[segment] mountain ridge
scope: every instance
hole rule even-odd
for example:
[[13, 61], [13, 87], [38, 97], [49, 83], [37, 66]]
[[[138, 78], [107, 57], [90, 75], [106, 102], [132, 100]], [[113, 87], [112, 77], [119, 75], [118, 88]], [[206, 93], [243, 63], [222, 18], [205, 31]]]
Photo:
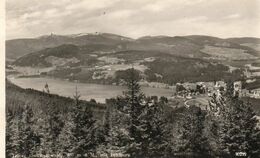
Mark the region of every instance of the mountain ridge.
[[[260, 53], [255, 53], [259, 50], [255, 50], [256, 44], [260, 44], [260, 39], [256, 38], [247, 37], [237, 38], [229, 38], [225, 39], [211, 36], [200, 35], [178, 36], [145, 36], [135, 39], [119, 35], [108, 33], [80, 33], [82, 34], [59, 35], [53, 34], [49, 35], [45, 35], [35, 38], [30, 38], [12, 39], [6, 41], [6, 58], [14, 60], [24, 55], [42, 50], [42, 49], [56, 47], [63, 44], [73, 44], [78, 46], [94, 44], [114, 45], [118, 45], [122, 47], [128, 47], [125, 49], [130, 49], [151, 50], [147, 48], [168, 52], [177, 51], [171, 48], [172, 46], [181, 47], [177, 50], [191, 49], [195, 51], [199, 49], [198, 47], [202, 47], [208, 44], [213, 45], [217, 43], [219, 45], [214, 45], [217, 46], [227, 47], [230, 45], [234, 47], [241, 48], [254, 53], [250, 54], [256, 55], [260, 55]], [[253, 41], [252, 45], [246, 41]], [[244, 43], [248, 45], [240, 45]], [[184, 53], [181, 50], [180, 54]], [[205, 43], [205, 39], [207, 40]]]
[[[153, 82], [172, 83], [183, 81], [189, 81], [193, 82], [200, 81], [211, 81], [229, 77], [241, 78], [246, 65], [260, 60], [260, 51], [257, 50], [258, 40], [253, 38], [225, 39], [216, 37], [199, 35], [181, 36], [145, 36], [137, 39], [133, 39], [118, 35], [106, 33], [97, 33], [95, 34], [77, 34], [62, 36], [52, 34], [47, 36], [42, 36], [36, 39], [7, 41], [7, 58], [11, 56], [15, 60], [10, 64], [19, 67], [29, 67], [33, 69], [37, 69], [35, 74], [43, 74], [50, 76], [72, 80], [80, 80], [87, 82], [109, 83], [109, 84], [122, 82], [120, 76], [124, 75], [124, 71], [130, 68], [133, 63], [143, 77], [145, 81]], [[44, 71], [47, 67], [48, 71]]]

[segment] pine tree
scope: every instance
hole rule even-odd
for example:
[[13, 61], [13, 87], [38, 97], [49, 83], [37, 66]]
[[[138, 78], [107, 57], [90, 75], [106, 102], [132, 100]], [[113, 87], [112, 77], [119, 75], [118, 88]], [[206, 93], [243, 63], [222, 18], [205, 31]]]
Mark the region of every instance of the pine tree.
[[106, 151], [119, 151], [123, 154], [128, 154], [132, 157], [157, 157], [166, 156], [164, 151], [168, 150], [169, 144], [168, 140], [169, 132], [166, 127], [166, 120], [163, 116], [164, 114], [162, 108], [167, 102], [167, 98], [161, 98], [159, 102], [157, 97], [153, 97], [154, 103], [153, 103], [141, 92], [141, 88], [138, 82], [140, 78], [138, 73], [132, 68], [128, 72], [128, 77], [129, 76], [126, 80], [127, 90], [123, 92], [123, 96], [117, 98], [108, 102], [112, 105], [109, 112], [105, 114], [106, 121], [104, 125], [105, 130], [107, 134], [107, 138], [108, 142]]
[[114, 104], [112, 109], [113, 109], [110, 117], [111, 123], [111, 128], [109, 134], [109, 142], [108, 146], [111, 146], [110, 150], [118, 150], [125, 154], [129, 154], [133, 157], [140, 156], [141, 152], [142, 138], [142, 132], [143, 130], [141, 126], [141, 122], [140, 117], [143, 111], [144, 106], [142, 103], [144, 99], [144, 95], [141, 91], [140, 86], [138, 82], [140, 78], [138, 73], [132, 68], [127, 71], [128, 78], [125, 79], [127, 87], [127, 90], [123, 92], [123, 96], [119, 97], [118, 96], [115, 100], [111, 100], [112, 104]]
[[102, 132], [103, 130], [103, 144], [106, 145], [108, 144], [110, 140], [109, 141], [110, 137], [109, 139], [110, 135], [110, 132], [112, 127], [111, 123], [112, 124], [111, 120], [113, 116], [112, 115], [114, 107], [112, 107], [112, 105], [107, 104], [107, 106], [103, 119], [103, 124], [102, 128], [103, 126]]
[[15, 154], [14, 135], [15, 137], [15, 122], [14, 117], [15, 117], [13, 113], [10, 109], [7, 110], [6, 119], [6, 157], [8, 158], [12, 158]]
[[41, 140], [40, 146], [39, 149], [39, 154], [44, 155], [51, 157], [56, 157], [59, 153], [58, 154], [59, 145], [58, 138], [64, 125], [64, 123], [60, 114], [56, 108], [50, 107], [47, 114], [41, 114], [40, 117], [37, 122], [38, 126], [38, 134]]
[[13, 143], [13, 155], [17, 157], [21, 157], [22, 155], [23, 148], [23, 144], [22, 144], [23, 142], [21, 133], [23, 125], [21, 121], [23, 116], [24, 109], [22, 107], [19, 113], [18, 112], [16, 118], [15, 116], [13, 122], [14, 134], [12, 135]]
[[128, 148], [130, 143], [131, 137], [130, 139], [128, 128], [130, 123], [129, 114], [127, 111], [123, 110], [123, 104], [121, 104], [123, 100], [123, 98], [119, 98], [115, 99], [110, 99], [107, 103], [107, 107], [103, 120], [103, 131], [102, 129], [103, 135], [103, 143], [99, 144], [99, 146], [97, 150], [98, 154], [103, 154], [110, 155], [111, 153], [126, 154]]
[[95, 124], [96, 121], [93, 119], [93, 115], [92, 112], [89, 107], [86, 106], [81, 104], [79, 100], [78, 93], [76, 93], [76, 97], [75, 98], [76, 104], [72, 109], [62, 131], [60, 135], [60, 144], [62, 144], [62, 147], [61, 152], [66, 156], [70, 155], [74, 157], [76, 156], [80, 157], [84, 157], [89, 156], [93, 153], [94, 153], [97, 145], [96, 142], [95, 133], [96, 129]]
[[108, 103], [106, 106], [106, 110], [104, 115], [103, 118], [101, 128], [99, 128], [99, 129], [96, 135], [97, 135], [98, 143], [99, 144], [97, 148], [97, 154], [102, 154], [106, 153], [107, 154], [108, 150], [107, 152], [107, 147], [110, 141], [111, 122], [111, 107], [110, 109]]
[[138, 82], [139, 82], [140, 78], [139, 74], [137, 73], [136, 72], [134, 68], [133, 68], [129, 70], [128, 73], [129, 78], [126, 79], [127, 90], [123, 92], [124, 96], [123, 95], [123, 100], [124, 100], [126, 105], [123, 105], [126, 110], [128, 110], [128, 112], [132, 117], [133, 118], [137, 118], [137, 116], [141, 114], [142, 108], [141, 103], [144, 98], [144, 94], [141, 92], [141, 88]]
[[248, 157], [252, 157], [256, 156], [260, 154], [260, 131], [257, 127], [257, 123], [256, 116], [250, 107], [250, 105], [246, 105], [241, 101], [237, 99], [232, 99], [232, 101], [227, 103], [228, 112], [224, 118], [220, 131], [220, 135], [221, 149], [232, 156], [234, 156], [236, 152], [246, 152]]
[[67, 114], [67, 119], [66, 117], [65, 123], [60, 135], [59, 136], [58, 141], [59, 139], [59, 145], [60, 145], [58, 149], [59, 154], [60, 154], [64, 157], [72, 157], [73, 155], [72, 150], [76, 142], [76, 137], [75, 139], [73, 133], [72, 129], [75, 129], [75, 125], [72, 119], [72, 118], [71, 114]]
[[143, 93], [141, 92], [141, 88], [138, 82], [140, 78], [133, 68], [129, 72], [129, 77], [126, 81], [127, 85], [127, 91], [123, 92], [124, 96], [117, 99], [116, 104], [119, 111], [115, 111], [116, 115], [113, 116], [115, 117], [122, 112], [126, 115], [120, 117], [123, 118], [129, 118], [128, 127], [121, 126], [116, 128], [113, 132], [114, 142], [119, 141], [117, 146], [121, 146], [122, 151], [122, 145], [124, 145], [125, 152], [131, 155], [131, 157], [141, 157], [162, 156], [163, 151], [165, 151], [168, 146], [166, 130], [165, 131], [166, 122], [163, 118], [162, 110], [160, 108], [167, 102], [164, 98], [158, 102], [158, 99], [154, 98], [156, 100], [152, 106], [149, 107], [147, 99]]
[[108, 133], [107, 146], [107, 153], [110, 154], [111, 152], [115, 152], [119, 153], [126, 154], [129, 148], [129, 146], [131, 139], [129, 135], [128, 127], [129, 123], [129, 116], [124, 113], [120, 111], [115, 108], [112, 108], [110, 114], [110, 129]]
[[146, 105], [140, 118], [143, 131], [142, 132], [142, 146], [141, 144], [142, 157], [160, 157], [167, 156], [169, 147], [169, 141], [170, 131], [168, 127], [167, 126], [167, 122], [165, 117], [164, 116], [163, 105], [164, 107], [163, 102], [159, 103], [155, 103], [151, 105], [146, 104]]
[[37, 155], [41, 156], [52, 157], [51, 154], [51, 145], [52, 139], [49, 133], [49, 131], [50, 127], [46, 116], [42, 114], [41, 113], [41, 117], [37, 120], [37, 126], [38, 124], [37, 131], [37, 135], [39, 136], [40, 140], [40, 144], [37, 149]]
[[25, 106], [25, 109], [18, 119], [18, 130], [16, 135], [17, 135], [15, 139], [16, 139], [16, 143], [17, 153], [19, 156], [32, 157], [36, 154], [36, 149], [40, 142], [39, 138], [36, 134], [35, 129], [34, 131], [35, 119], [34, 114], [31, 107], [29, 106]]
[[191, 106], [185, 114], [184, 121], [182, 125], [180, 140], [181, 141], [179, 149], [179, 152], [184, 153], [182, 152], [189, 153], [190, 153], [194, 155], [205, 155], [209, 154], [210, 150], [210, 148], [209, 143], [207, 137], [205, 137], [204, 132], [204, 128], [205, 130], [204, 124], [206, 113], [202, 111], [199, 107]]
[[54, 107], [49, 109], [49, 115], [47, 117], [47, 126], [50, 126], [48, 127], [46, 132], [48, 133], [50, 140], [51, 138], [49, 149], [51, 152], [51, 154], [57, 155], [58, 143], [57, 137], [58, 138], [61, 132], [64, 125], [64, 122], [62, 117], [59, 111]]
[[246, 152], [247, 157], [255, 157], [260, 154], [260, 145], [259, 141], [260, 137], [260, 132], [258, 127], [257, 129], [257, 120], [255, 114], [251, 108], [249, 103], [246, 104], [238, 98], [238, 95], [234, 93], [233, 83], [228, 81], [226, 91], [218, 98], [213, 98], [211, 102], [213, 109], [218, 106], [218, 113], [214, 115], [213, 120], [218, 123], [218, 132], [219, 138], [216, 142], [220, 144], [219, 149], [221, 152], [221, 154], [232, 156], [235, 156], [235, 152]]
[[107, 107], [104, 117], [103, 122], [104, 135], [105, 137], [109, 137], [109, 132], [111, 128], [111, 108]]
[[141, 90], [140, 86], [138, 82], [140, 78], [139, 79], [139, 74], [135, 73], [134, 68], [132, 68], [129, 72], [129, 77], [126, 82], [127, 82], [127, 91], [123, 92], [124, 96], [125, 105], [124, 105], [126, 110], [130, 117], [130, 123], [128, 128], [129, 132], [129, 135], [131, 139], [129, 140], [128, 153], [132, 155], [133, 156], [141, 156], [139, 155], [142, 151], [141, 152], [142, 138], [142, 130], [140, 116], [142, 113], [144, 107], [142, 104], [143, 98], [144, 100], [144, 95], [141, 91]]

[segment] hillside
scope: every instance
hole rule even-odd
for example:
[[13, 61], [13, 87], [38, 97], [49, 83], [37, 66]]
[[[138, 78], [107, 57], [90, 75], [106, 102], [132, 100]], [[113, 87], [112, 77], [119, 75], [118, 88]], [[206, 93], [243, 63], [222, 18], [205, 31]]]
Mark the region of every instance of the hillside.
[[[183, 57], [166, 53], [162, 53], [158, 51], [130, 50], [114, 52], [115, 53], [104, 53], [101, 51], [83, 51], [85, 47], [80, 47], [73, 45], [62, 45], [54, 48], [50, 48], [34, 53], [29, 54], [16, 60], [14, 68], [21, 71], [27, 71], [27, 72], [22, 75], [43, 75], [65, 79], [72, 80], [79, 80], [80, 82], [84, 82], [114, 84], [121, 84], [121, 80], [125, 78], [122, 73], [133, 66], [140, 74], [145, 81], [152, 82], [159, 82], [171, 85], [178, 82], [187, 82], [210, 81], [220, 80], [229, 78], [238, 79], [243, 77], [242, 73], [239, 69], [231, 72], [228, 66], [215, 62], [211, 62], [202, 59]], [[31, 67], [30, 72], [23, 67]], [[33, 70], [36, 73], [32, 73]]]
[[228, 38], [227, 40], [231, 42], [240, 44], [251, 43], [260, 44], [260, 38], [246, 37], [239, 37], [241, 38], [237, 37], [239, 38]]
[[[53, 35], [43, 36], [35, 39], [19, 40], [13, 40], [7, 41], [7, 56], [18, 58], [13, 62], [8, 62], [14, 71], [20, 72], [22, 76], [41, 75], [54, 77], [71, 80], [77, 80], [83, 82], [88, 82], [112, 84], [122, 84], [120, 74], [133, 66], [138, 70], [144, 81], [166, 83], [171, 85], [177, 82], [186, 82], [209, 81], [221, 80], [230, 78], [235, 79], [240, 79], [244, 77], [243, 72], [247, 64], [254, 64], [259, 62], [259, 50], [245, 45], [257, 44], [259, 39], [251, 38], [237, 38], [223, 39], [215, 37], [198, 35], [169, 37], [171, 36], [147, 36], [135, 39], [112, 34], [102, 33], [94, 34], [81, 34], [61, 36], [59, 35]], [[19, 58], [19, 55], [25, 54]], [[255, 75], [259, 72], [253, 72]]]
[[258, 55], [260, 54], [259, 52], [260, 50], [260, 38], [244, 37], [240, 38], [231, 38], [227, 39], [228, 41], [240, 44], [240, 45], [249, 47], [257, 51]]
[[138, 39], [134, 42], [129, 44], [128, 47], [129, 49], [136, 50], [155, 51], [163, 52], [166, 53], [174, 55], [186, 57], [195, 58], [207, 57], [207, 54], [205, 54], [199, 51], [203, 48], [203, 47], [188, 39], [184, 37], [180, 37], [176, 36], [177, 37], [161, 36], [145, 36], [147, 37], [142, 37]]
[[[75, 103], [74, 99], [57, 95], [51, 94], [46, 93], [31, 89], [23, 89], [13, 84], [9, 81], [7, 79], [6, 84], [6, 109], [12, 109], [12, 111], [20, 112], [19, 111], [20, 109], [26, 105], [27, 105], [31, 106], [36, 112], [40, 109], [44, 111], [46, 113], [49, 107], [57, 109], [63, 114], [67, 113], [69, 110]], [[105, 105], [93, 102], [84, 101], [82, 100], [81, 102], [92, 109], [95, 117], [99, 118], [102, 116], [105, 109]]]
[[[109, 46], [113, 45], [123, 50], [136, 50], [157, 51], [187, 57], [208, 57], [207, 52], [206, 54], [201, 51], [205, 46], [211, 46], [224, 48], [228, 48], [239, 49], [249, 54], [254, 55], [259, 55], [258, 51], [251, 47], [252, 44], [259, 44], [259, 39], [251, 38], [239, 39], [233, 38], [227, 39], [223, 39], [215, 37], [194, 35], [190, 36], [177, 36], [173, 37], [169, 36], [149, 36], [141, 37], [135, 40], [130, 38], [118, 35], [105, 33], [96, 33], [92, 34], [85, 34], [63, 35], [54, 35], [54, 34], [42, 36], [37, 38], [20, 39], [6, 40], [6, 55], [7, 59], [16, 59], [24, 55], [42, 50], [48, 48], [56, 47], [60, 45], [67, 44], [72, 44], [77, 46], [92, 45], [104, 45]], [[247, 41], [243, 42], [240, 41]]]
[[43, 49], [49, 48], [56, 47], [60, 45], [67, 44], [81, 45], [98, 44], [112, 45], [117, 44], [124, 43], [133, 40], [130, 38], [112, 34], [104, 33], [95, 33], [93, 34], [86, 34], [64, 35], [54, 35], [54, 34], [42, 36], [37, 38], [19, 39], [7, 40], [6, 43], [6, 55], [7, 59], [16, 59], [20, 57], [30, 53], [39, 51]]

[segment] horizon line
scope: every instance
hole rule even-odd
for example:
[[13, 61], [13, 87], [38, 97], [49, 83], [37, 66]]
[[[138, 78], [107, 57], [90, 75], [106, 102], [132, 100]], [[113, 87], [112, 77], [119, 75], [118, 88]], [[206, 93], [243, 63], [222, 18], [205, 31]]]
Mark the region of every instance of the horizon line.
[[5, 41], [13, 40], [24, 39], [35, 39], [46, 36], [50, 36], [54, 35], [59, 36], [65, 36], [78, 35], [82, 34], [82, 36], [87, 35], [91, 35], [106, 34], [110, 34], [124, 37], [129, 38], [134, 40], [139, 39], [145, 37], [157, 37], [161, 36], [170, 37], [177, 37], [194, 36], [205, 36], [214, 37], [222, 39], [237, 38], [255, 38], [260, 39], [260, 37], [252, 36], [239, 36], [225, 37], [225, 38], [213, 35], [201, 34], [196, 34], [180, 35], [176, 35], [174, 36], [161, 34], [159, 35], [148, 35], [140, 36], [136, 38], [131, 37], [119, 34], [107, 32], [88, 32], [82, 33], [84, 32], [79, 33], [63, 34], [56, 34], [52, 32], [49, 34], [45, 34], [32, 37], [20, 37], [7, 39], [5, 36]]

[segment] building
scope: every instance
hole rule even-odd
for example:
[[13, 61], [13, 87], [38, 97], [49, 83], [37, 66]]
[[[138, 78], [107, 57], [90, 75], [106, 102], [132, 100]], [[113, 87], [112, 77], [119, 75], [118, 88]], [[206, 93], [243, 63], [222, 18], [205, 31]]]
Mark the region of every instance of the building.
[[260, 87], [259, 89], [255, 89], [250, 91], [250, 97], [253, 98], [260, 98]]
[[234, 94], [239, 94], [240, 97], [242, 94], [242, 82], [240, 81], [236, 81], [233, 83], [234, 89]]

